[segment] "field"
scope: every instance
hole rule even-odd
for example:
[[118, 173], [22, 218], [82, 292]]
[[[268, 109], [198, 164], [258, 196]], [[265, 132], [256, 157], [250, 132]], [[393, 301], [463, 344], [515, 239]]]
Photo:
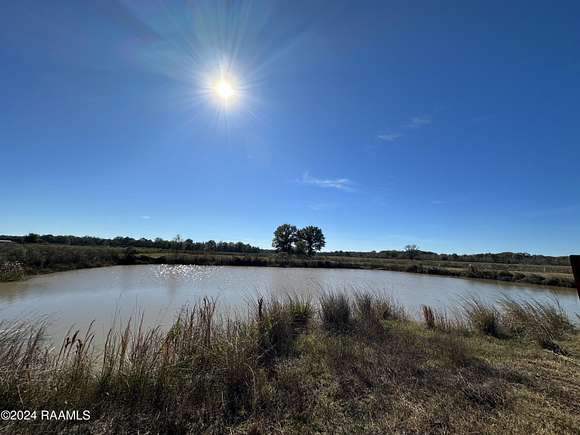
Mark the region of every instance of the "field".
[[578, 332], [557, 306], [519, 303], [505, 299], [498, 307], [484, 305], [476, 300], [469, 301], [454, 318], [424, 306], [424, 322], [410, 321], [398, 303], [379, 294], [359, 293], [350, 298], [340, 294], [326, 294], [315, 302], [289, 297], [279, 300], [258, 300], [245, 320], [217, 318], [214, 301], [204, 300], [199, 306], [184, 308], [169, 331], [141, 328], [138, 320], [110, 332], [105, 348], [98, 352], [92, 344], [92, 332], [73, 331], [60, 348], [50, 349], [42, 340], [42, 325], [4, 325], [0, 332], [0, 408], [8, 410], [77, 410], [90, 412], [89, 421], [3, 421], [3, 433], [192, 433], [270, 434], [275, 433], [489, 433], [493, 434], [576, 433], [580, 427], [580, 342]]
[[512, 264], [478, 262], [393, 259], [319, 254], [311, 258], [276, 254], [272, 252], [252, 253], [232, 253], [204, 252], [196, 253], [167, 249], [98, 247], [38, 244], [8, 244], [0, 247], [0, 281], [20, 279], [30, 275], [81, 268], [106, 266], [124, 264], [154, 264], [158, 263], [179, 264], [251, 266], [297, 267], [372, 269], [398, 271], [482, 279], [487, 279], [548, 286], [574, 287], [574, 282], [570, 266], [560, 265]]

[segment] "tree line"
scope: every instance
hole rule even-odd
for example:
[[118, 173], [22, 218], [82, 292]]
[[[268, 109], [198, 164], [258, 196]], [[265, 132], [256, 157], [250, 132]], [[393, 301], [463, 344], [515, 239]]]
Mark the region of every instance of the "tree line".
[[90, 236], [56, 235], [49, 234], [45, 235], [31, 233], [24, 236], [18, 236], [0, 235], [0, 240], [9, 240], [18, 243], [29, 243], [52, 244], [83, 246], [129, 247], [183, 250], [197, 252], [225, 252], [248, 253], [256, 253], [260, 251], [259, 248], [243, 242], [227, 242], [210, 240], [203, 242], [196, 242], [191, 239], [184, 239], [178, 235], [173, 240], [165, 240], [161, 238], [150, 239], [144, 238], [136, 239], [129, 237], [102, 238]]
[[569, 266], [570, 262], [568, 256], [561, 256], [557, 257], [553, 256], [538, 255], [526, 253], [511, 252], [468, 254], [456, 254], [438, 253], [420, 250], [416, 245], [408, 245], [402, 250], [389, 250], [365, 252], [351, 251], [335, 251], [324, 254], [330, 256], [353, 257], [395, 259], [409, 259], [421, 261], [452, 261], [474, 263], [491, 263], [514, 264], [545, 265], [558, 266]]
[[274, 237], [271, 245], [279, 252], [290, 254], [313, 256], [316, 252], [321, 250], [326, 244], [324, 235], [321, 229], [315, 226], [309, 226], [299, 229], [296, 226], [288, 224], [284, 224], [277, 227], [274, 233]]
[[[196, 242], [191, 239], [184, 239], [178, 236], [171, 240], [165, 240], [161, 238], [150, 239], [144, 238], [136, 239], [129, 237], [101, 238], [90, 236], [56, 235], [49, 234], [45, 235], [32, 233], [22, 236], [0, 235], [0, 240], [8, 240], [18, 243], [30, 243], [82, 246], [127, 247], [181, 250], [196, 252], [258, 253], [267, 251], [243, 242], [227, 242], [210, 240], [203, 242]], [[354, 251], [342, 251], [324, 252], [326, 256], [397, 259], [448, 261], [475, 263], [525, 264], [536, 265], [569, 266], [569, 259], [565, 256], [559, 257], [512, 252], [469, 254], [456, 254], [438, 253], [421, 250], [415, 245], [406, 245], [403, 250], [387, 250], [366, 252]], [[320, 251], [325, 245], [324, 235], [319, 227], [310, 226], [300, 229], [293, 225], [285, 224], [280, 226], [275, 230], [272, 246], [279, 252], [312, 256], [316, 251]]]

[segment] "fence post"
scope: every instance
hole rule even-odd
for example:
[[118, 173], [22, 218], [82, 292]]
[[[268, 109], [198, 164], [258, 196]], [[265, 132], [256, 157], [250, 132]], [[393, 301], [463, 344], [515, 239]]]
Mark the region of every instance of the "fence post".
[[580, 298], [580, 255], [570, 255], [570, 260], [574, 276], [576, 286], [579, 298]]

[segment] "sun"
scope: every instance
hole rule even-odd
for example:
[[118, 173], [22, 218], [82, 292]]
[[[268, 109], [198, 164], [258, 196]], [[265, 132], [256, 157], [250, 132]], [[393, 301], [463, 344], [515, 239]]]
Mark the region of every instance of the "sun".
[[203, 92], [209, 99], [213, 105], [217, 107], [219, 113], [224, 114], [234, 109], [242, 100], [246, 100], [246, 91], [247, 87], [239, 80], [239, 76], [235, 75], [233, 69], [228, 65], [223, 65], [218, 68], [208, 72], [205, 76], [203, 88]]
[[216, 95], [224, 102], [229, 102], [232, 98], [236, 96], [236, 90], [232, 82], [226, 79], [222, 78], [215, 83], [213, 89]]

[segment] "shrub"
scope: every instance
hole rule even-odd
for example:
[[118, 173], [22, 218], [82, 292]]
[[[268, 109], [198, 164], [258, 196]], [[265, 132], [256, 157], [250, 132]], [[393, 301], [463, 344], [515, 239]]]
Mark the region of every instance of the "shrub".
[[542, 276], [538, 274], [533, 273], [529, 275], [526, 275], [523, 279], [524, 282], [535, 284], [540, 284], [544, 283], [545, 278]]
[[498, 280], [507, 281], [512, 281], [514, 278], [513, 272], [512, 274], [511, 272], [504, 270], [497, 272], [497, 278]]

